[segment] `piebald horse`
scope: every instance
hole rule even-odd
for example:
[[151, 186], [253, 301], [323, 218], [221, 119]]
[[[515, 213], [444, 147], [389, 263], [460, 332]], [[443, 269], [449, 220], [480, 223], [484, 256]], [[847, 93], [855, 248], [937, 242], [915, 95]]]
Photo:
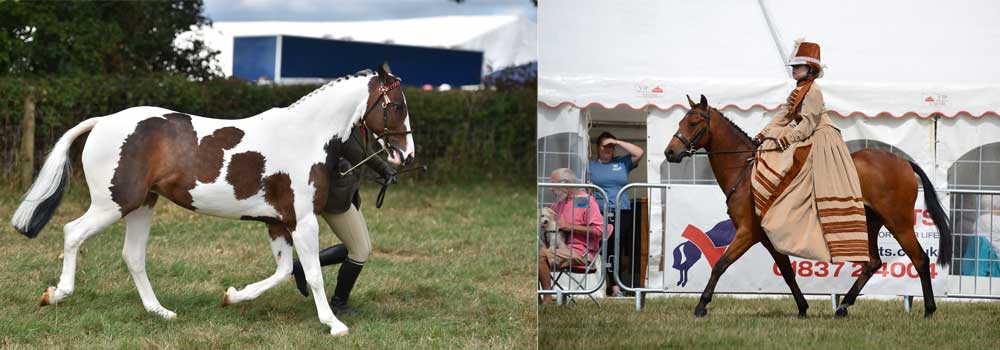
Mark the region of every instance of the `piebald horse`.
[[[665, 150], [666, 159], [676, 164], [702, 147], [707, 151], [711, 168], [727, 198], [728, 213], [736, 227], [735, 238], [713, 268], [710, 279], [694, 312], [696, 318], [705, 316], [717, 282], [726, 269], [756, 243], [761, 242], [774, 259], [797, 304], [799, 316], [805, 318], [808, 305], [799, 288], [788, 256], [777, 251], [764, 233], [754, 209], [750, 187], [751, 163], [747, 160], [758, 150], [749, 136], [716, 109], [709, 106], [707, 99], [702, 95], [698, 104], [688, 99], [691, 108], [680, 122], [678, 129]], [[878, 231], [885, 225], [913, 263], [920, 277], [925, 308], [925, 318], [929, 318], [936, 309], [931, 284], [930, 261], [914, 234], [914, 205], [918, 191], [915, 172], [922, 182], [925, 203], [939, 232], [939, 264], [947, 265], [950, 261], [952, 239], [947, 217], [938, 200], [933, 185], [922, 169], [916, 164], [888, 152], [874, 149], [864, 149], [851, 154], [859, 176], [866, 213], [870, 262], [865, 264], [860, 275], [837, 309], [835, 315], [841, 317], [848, 315], [847, 308], [852, 305], [868, 280], [882, 265], [877, 246]]]
[[346, 335], [349, 329], [334, 316], [327, 301], [318, 258], [318, 214], [326, 205], [330, 176], [336, 169], [340, 148], [356, 126], [373, 132], [394, 165], [399, 166], [414, 157], [414, 146], [408, 120], [408, 110], [398, 77], [392, 75], [387, 64], [382, 64], [376, 73], [368, 70], [330, 82], [285, 108], [275, 108], [241, 120], [224, 120], [194, 116], [156, 107], [133, 107], [111, 115], [85, 120], [65, 133], [57, 142], [11, 221], [17, 231], [33, 239], [51, 218], [70, 179], [68, 151], [74, 139], [89, 132], [82, 154], [82, 164], [92, 203], [84, 215], [64, 226], [63, 269], [57, 286], [46, 289], [39, 306], [59, 303], [73, 293], [78, 250], [83, 242], [123, 217], [127, 221], [123, 257], [146, 310], [169, 320], [177, 316], [159, 303], [146, 275], [145, 256], [154, 204], [160, 195], [191, 211], [228, 218], [266, 222], [277, 269], [272, 276], [238, 290], [231, 287], [224, 293], [223, 306], [255, 298], [286, 279], [292, 271], [293, 248], [297, 251], [314, 299], [320, 321], [330, 327], [330, 335]]

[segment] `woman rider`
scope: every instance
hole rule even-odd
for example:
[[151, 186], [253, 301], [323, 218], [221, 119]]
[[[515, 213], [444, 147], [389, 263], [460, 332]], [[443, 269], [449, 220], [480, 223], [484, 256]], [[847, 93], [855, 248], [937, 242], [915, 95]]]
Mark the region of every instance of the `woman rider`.
[[776, 249], [782, 253], [822, 261], [845, 261], [868, 262], [866, 217], [858, 175], [849, 151], [838, 128], [834, 126], [825, 109], [822, 92], [814, 80], [823, 76], [823, 67], [820, 62], [820, 46], [810, 42], [798, 42], [788, 64], [792, 69], [796, 87], [770, 123], [754, 138], [760, 145], [752, 181], [752, 189], [755, 207], [761, 218], [761, 224]]

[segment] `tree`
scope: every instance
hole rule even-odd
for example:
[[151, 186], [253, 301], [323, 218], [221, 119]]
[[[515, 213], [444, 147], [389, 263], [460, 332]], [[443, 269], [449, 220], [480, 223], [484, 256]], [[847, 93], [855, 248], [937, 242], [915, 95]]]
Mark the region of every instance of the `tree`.
[[218, 51], [210, 50], [202, 40], [193, 40], [179, 48], [174, 45], [175, 36], [197, 26], [211, 26], [211, 21], [202, 15], [203, 5], [202, 0], [192, 1], [171, 0], [150, 2], [22, 2], [0, 1], [0, 76], [11, 75], [45, 76], [49, 75], [110, 74], [139, 75], [151, 73], [170, 72], [201, 80], [221, 75], [221, 70], [213, 63]]

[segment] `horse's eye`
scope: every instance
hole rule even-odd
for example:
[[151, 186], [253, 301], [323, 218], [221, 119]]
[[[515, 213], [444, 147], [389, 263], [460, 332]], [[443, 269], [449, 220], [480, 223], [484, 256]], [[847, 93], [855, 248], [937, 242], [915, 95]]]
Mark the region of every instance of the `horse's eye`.
[[689, 126], [692, 127], [696, 126], [699, 123], [695, 121], [691, 121], [690, 123], [689, 121]]

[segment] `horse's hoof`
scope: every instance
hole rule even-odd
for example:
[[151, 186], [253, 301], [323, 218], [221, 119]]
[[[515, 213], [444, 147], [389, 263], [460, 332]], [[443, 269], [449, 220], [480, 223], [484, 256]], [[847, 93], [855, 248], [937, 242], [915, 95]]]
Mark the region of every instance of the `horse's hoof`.
[[231, 304], [233, 304], [231, 296], [231, 294], [236, 292], [234, 291], [236, 291], [234, 287], [229, 287], [224, 295], [224, 297], [221, 304], [221, 307], [225, 307]]
[[43, 294], [39, 303], [39, 307], [41, 307], [54, 304], [55, 303], [50, 303], [50, 298], [55, 295], [55, 288], [53, 287], [48, 287], [44, 293]]
[[842, 307], [838, 307], [835, 313], [835, 318], [842, 318], [847, 316], [848, 315], [848, 311], [846, 307], [840, 306]]
[[799, 312], [797, 316], [797, 318], [802, 319], [807, 319], [808, 317], [806, 312]]
[[694, 316], [697, 318], [701, 318], [707, 316], [707, 309], [703, 308], [696, 308], [696, 310], [694, 312]]
[[932, 317], [933, 313], [934, 312], [925, 312], [924, 319], [928, 320]]
[[166, 320], [172, 320], [176, 318], [176, 313], [161, 307], [160, 309], [156, 310], [151, 310], [151, 312], [161, 317]]
[[349, 334], [349, 330], [347, 326], [342, 324], [339, 325], [333, 326], [332, 326], [330, 330], [330, 335], [335, 336], [333, 337], [345, 336]]

